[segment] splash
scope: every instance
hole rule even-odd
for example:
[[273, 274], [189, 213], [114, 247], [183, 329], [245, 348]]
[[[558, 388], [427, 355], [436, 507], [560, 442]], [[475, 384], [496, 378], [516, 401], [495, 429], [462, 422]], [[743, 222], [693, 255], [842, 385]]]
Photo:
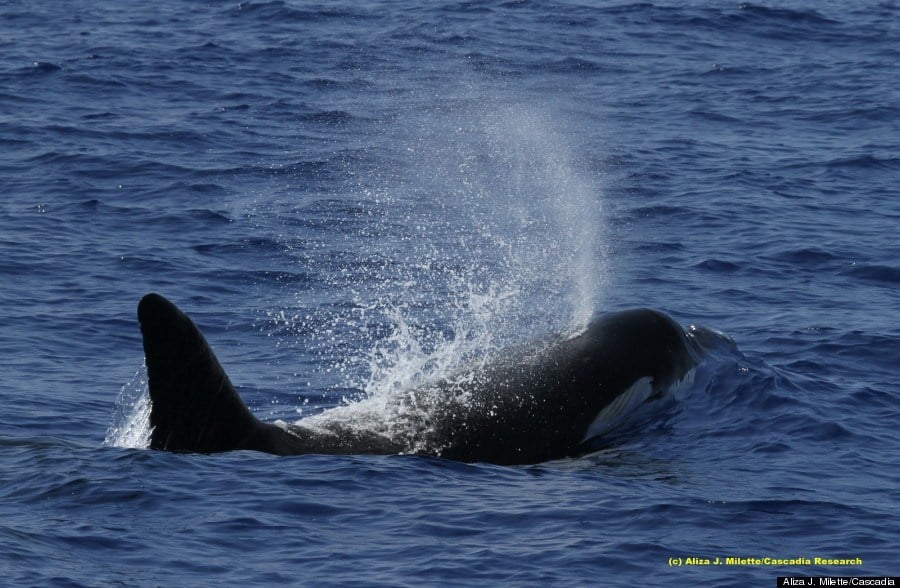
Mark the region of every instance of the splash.
[[107, 431], [104, 441], [104, 445], [110, 447], [135, 448], [149, 448], [151, 431], [150, 422], [150, 413], [151, 407], [147, 382], [146, 366], [142, 365], [136, 372], [130, 381], [122, 386], [116, 401], [116, 412], [113, 422]]
[[395, 173], [386, 187], [361, 189], [357, 199], [370, 208], [373, 225], [365, 234], [378, 237], [358, 244], [356, 254], [371, 271], [361, 271], [348, 277], [346, 268], [340, 268], [340, 281], [349, 292], [351, 312], [336, 312], [326, 319], [328, 332], [367, 333], [362, 343], [369, 351], [333, 364], [345, 378], [341, 386], [364, 391], [362, 397], [297, 422], [301, 426], [329, 429], [348, 427], [375, 431], [407, 444], [411, 451], [436, 449], [420, 445], [428, 436], [429, 414], [445, 401], [448, 389], [458, 390], [453, 401], [465, 402], [465, 380], [478, 377], [479, 368], [497, 351], [551, 333], [580, 333], [598, 307], [604, 289], [606, 269], [601, 218], [601, 181], [573, 152], [559, 119], [535, 107], [482, 99], [461, 105], [435, 107], [405, 118], [399, 128], [384, 131], [394, 148]]

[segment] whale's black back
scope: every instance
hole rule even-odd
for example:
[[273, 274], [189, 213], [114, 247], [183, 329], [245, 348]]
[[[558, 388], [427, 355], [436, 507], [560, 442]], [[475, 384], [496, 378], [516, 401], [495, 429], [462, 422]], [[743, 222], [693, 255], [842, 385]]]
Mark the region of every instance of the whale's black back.
[[[691, 369], [695, 360], [691, 345], [680, 326], [664, 314], [646, 308], [602, 315], [577, 337], [507, 353], [476, 372], [465, 390], [465, 402], [458, 402], [457, 391], [446, 384], [447, 400], [434, 407], [427, 446], [435, 449], [431, 452], [449, 459], [507, 464], [534, 463], [578, 454], [586, 431], [598, 413], [637, 381], [647, 377], [655, 390], [662, 392]], [[151, 449], [207, 453], [244, 449], [287, 455], [307, 453], [398, 453], [405, 448], [379, 434], [355, 431], [317, 432], [299, 426], [288, 430], [257, 420], [240, 398], [199, 329], [175, 305], [155, 293], [142, 298], [138, 310], [148, 374], [151, 403]]]
[[639, 380], [648, 378], [655, 394], [663, 394], [695, 365], [696, 356], [681, 327], [665, 314], [650, 309], [636, 309], [601, 315], [580, 335], [548, 346], [502, 357], [481, 376], [471, 390], [471, 398], [466, 409], [455, 406], [438, 423], [438, 435], [446, 439], [441, 455], [450, 459], [499, 463], [535, 463], [578, 454], [590, 425], [599, 412]]

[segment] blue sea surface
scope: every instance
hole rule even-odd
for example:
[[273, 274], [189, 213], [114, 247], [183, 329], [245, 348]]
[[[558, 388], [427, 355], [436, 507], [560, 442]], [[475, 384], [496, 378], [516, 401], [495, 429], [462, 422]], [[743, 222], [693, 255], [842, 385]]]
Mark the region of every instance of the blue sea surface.
[[[900, 8], [896, 2], [584, 2], [553, 0], [394, 1], [80, 2], [7, 0], [0, 10], [0, 584], [14, 586], [587, 586], [771, 586], [778, 575], [900, 575]], [[692, 385], [591, 456], [528, 466], [465, 464], [419, 455], [278, 457], [250, 452], [192, 456], [147, 450], [146, 379], [135, 307], [151, 290], [169, 297], [198, 323], [252, 411], [267, 420], [339, 418], [358, 425], [405, 426], [389, 401], [400, 391], [449, 374], [495, 349], [578, 328], [595, 312], [641, 306], [661, 309], [712, 340]], [[742, 564], [685, 565], [690, 559], [752, 558]], [[861, 559], [857, 564], [815, 564], [815, 559]]]

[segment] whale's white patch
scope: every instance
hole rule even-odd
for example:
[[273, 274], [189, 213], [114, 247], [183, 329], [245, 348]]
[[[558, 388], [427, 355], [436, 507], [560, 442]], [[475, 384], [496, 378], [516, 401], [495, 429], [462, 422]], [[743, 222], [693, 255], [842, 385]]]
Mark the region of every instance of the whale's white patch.
[[582, 442], [607, 433], [621, 426], [635, 409], [646, 401], [653, 395], [652, 378], [648, 376], [639, 379], [609, 404], [603, 408], [586, 430]]
[[[585, 432], [582, 442], [604, 435], [617, 429], [628, 423], [635, 415], [640, 407], [653, 399], [660, 391], [654, 391], [652, 376], [638, 379], [626, 390], [600, 411]], [[664, 392], [664, 396], [673, 396], [677, 399], [681, 392], [693, 385], [696, 369], [691, 369], [677, 382]]]

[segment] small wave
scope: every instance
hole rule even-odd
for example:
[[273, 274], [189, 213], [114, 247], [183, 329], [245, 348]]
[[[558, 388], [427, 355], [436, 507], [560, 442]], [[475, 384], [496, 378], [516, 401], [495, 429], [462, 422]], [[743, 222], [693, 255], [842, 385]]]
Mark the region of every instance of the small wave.
[[736, 263], [726, 260], [711, 258], [695, 264], [695, 267], [716, 273], [734, 273], [742, 270], [741, 266]]
[[867, 264], [863, 265], [855, 265], [841, 272], [845, 275], [867, 281], [891, 285], [900, 284], [900, 268], [893, 266], [874, 264]]
[[586, 58], [572, 57], [567, 57], [560, 60], [548, 61], [536, 64], [533, 68], [549, 72], [568, 73], [578, 72], [587, 73], [593, 73], [600, 72], [606, 69], [603, 65], [595, 61]]
[[102, 75], [90, 74], [79, 72], [75, 72], [65, 75], [65, 81], [74, 85], [91, 87], [91, 91], [103, 90], [110, 91], [112, 89], [123, 89], [128, 88], [128, 84], [119, 80], [109, 78]]
[[371, 82], [361, 78], [341, 79], [334, 77], [314, 77], [303, 82], [304, 85], [318, 90], [356, 90], [360, 91], [374, 88]]
[[647, 218], [660, 217], [673, 219], [691, 213], [691, 209], [683, 206], [665, 205], [656, 205], [640, 206], [629, 210], [629, 215], [636, 218]]
[[879, 123], [892, 123], [900, 117], [900, 107], [890, 104], [865, 103], [849, 107], [845, 105], [830, 108], [824, 105], [819, 105], [814, 109], [805, 110], [800, 113], [800, 119], [812, 122], [845, 125], [851, 125], [855, 130], [861, 123], [871, 127]]
[[27, 76], [35, 76], [52, 74], [63, 70], [62, 66], [49, 62], [34, 62], [29, 66], [18, 69], [19, 74]]
[[830, 252], [820, 248], [808, 247], [784, 250], [773, 254], [766, 257], [766, 259], [805, 266], [815, 265], [820, 266], [828, 264], [836, 260], [837, 256]]
[[[709, 69], [701, 73], [702, 76], [744, 76], [748, 77], [765, 76], [769, 76], [776, 72], [774, 68], [759, 66], [740, 66], [726, 65], [715, 63]], [[766, 95], [763, 99], [768, 99]]]
[[154, 272], [161, 274], [172, 274], [178, 270], [178, 264], [173, 261], [167, 261], [160, 259], [158, 255], [142, 254], [131, 254], [119, 256], [118, 261], [121, 267], [131, 274], [137, 274], [139, 275]]
[[450, 3], [442, 3], [442, 12], [450, 13], [485, 14], [494, 12], [493, 2], [488, 2], [484, 0], [467, 0], [462, 2]]
[[723, 114], [722, 113], [702, 108], [694, 108], [689, 111], [690, 115], [706, 120], [717, 122], [730, 123], [739, 123], [740, 119]]
[[274, 0], [266, 2], [260, 2], [244, 1], [228, 11], [232, 17], [242, 17], [251, 16], [262, 21], [282, 23], [288, 22], [293, 23], [314, 22], [327, 19], [361, 17], [363, 13], [350, 9], [327, 8], [327, 3], [308, 9], [300, 9], [289, 5], [281, 0]]
[[798, 23], [826, 25], [838, 24], [838, 21], [833, 20], [824, 16], [815, 10], [797, 10], [785, 8], [775, 8], [749, 3], [741, 3], [738, 8], [743, 13], [755, 17], [772, 21], [780, 21]]
[[853, 157], [834, 159], [825, 163], [826, 167], [833, 168], [852, 168], [882, 170], [900, 170], [900, 157], [889, 157], [881, 158], [868, 154]]
[[283, 246], [276, 240], [265, 238], [246, 238], [239, 241], [210, 243], [203, 243], [194, 245], [193, 249], [199, 253], [210, 254], [219, 254], [227, 256], [249, 250], [255, 250], [263, 252], [275, 252], [283, 250]]
[[658, 241], [649, 241], [638, 244], [635, 249], [638, 251], [655, 254], [669, 254], [684, 251], [686, 248], [684, 244], [680, 242]]

